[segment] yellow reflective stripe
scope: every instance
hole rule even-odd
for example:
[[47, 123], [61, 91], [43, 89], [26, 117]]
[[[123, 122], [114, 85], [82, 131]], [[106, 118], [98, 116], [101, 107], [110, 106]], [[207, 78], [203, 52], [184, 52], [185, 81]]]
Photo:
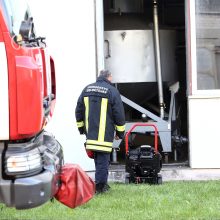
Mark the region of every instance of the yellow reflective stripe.
[[116, 130], [119, 131], [125, 131], [125, 125], [121, 126], [117, 126], [116, 124]]
[[98, 141], [102, 142], [103, 141], [104, 141], [105, 134], [106, 124], [106, 117], [107, 111], [108, 99], [106, 98], [102, 98], [101, 107], [100, 119], [99, 128]]
[[82, 121], [78, 122], [77, 121], [77, 125], [78, 129], [79, 127], [83, 127], [84, 126], [84, 122]]
[[84, 97], [85, 111], [85, 118], [86, 130], [88, 133], [88, 122], [89, 108], [89, 98], [88, 97]]
[[110, 147], [106, 147], [94, 145], [86, 145], [86, 149], [89, 150], [95, 150], [100, 151], [111, 152], [112, 150], [112, 148]]
[[98, 145], [102, 145], [110, 147], [112, 147], [113, 143], [113, 142], [98, 141], [95, 140], [87, 140], [86, 143], [91, 144]]

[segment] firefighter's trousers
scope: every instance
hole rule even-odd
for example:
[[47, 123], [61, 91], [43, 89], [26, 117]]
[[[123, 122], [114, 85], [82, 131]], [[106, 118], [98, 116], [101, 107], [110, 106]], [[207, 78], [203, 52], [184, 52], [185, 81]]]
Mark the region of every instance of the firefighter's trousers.
[[106, 184], [108, 180], [108, 172], [110, 161], [110, 153], [99, 152], [95, 152], [94, 159], [96, 171], [95, 172], [95, 180], [96, 184], [97, 184], [101, 183]]

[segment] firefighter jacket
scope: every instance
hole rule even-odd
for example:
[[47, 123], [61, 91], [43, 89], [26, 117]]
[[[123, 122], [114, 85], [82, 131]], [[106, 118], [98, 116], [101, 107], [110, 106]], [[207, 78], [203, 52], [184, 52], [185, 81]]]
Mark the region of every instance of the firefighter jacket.
[[82, 92], [78, 100], [77, 105], [75, 110], [75, 114], [78, 128], [81, 134], [85, 133], [87, 138], [86, 143], [86, 149], [89, 150], [105, 152], [111, 152], [113, 143], [114, 135], [115, 130], [117, 135], [121, 140], [124, 134], [125, 128], [125, 118], [123, 104], [120, 95], [118, 91], [108, 80], [103, 77], [99, 77], [96, 82], [87, 86]]

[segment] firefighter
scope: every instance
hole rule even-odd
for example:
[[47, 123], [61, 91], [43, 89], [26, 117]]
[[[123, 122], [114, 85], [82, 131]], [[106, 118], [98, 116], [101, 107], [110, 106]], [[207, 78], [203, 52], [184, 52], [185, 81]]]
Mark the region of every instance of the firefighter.
[[86, 141], [85, 145], [87, 151], [91, 151], [94, 153], [95, 171], [96, 193], [102, 193], [107, 191], [111, 188], [108, 184], [108, 172], [110, 160], [110, 155], [112, 151], [112, 147], [114, 138], [117, 140], [123, 138], [125, 129], [125, 117], [123, 104], [119, 93], [117, 89], [111, 84], [112, 78], [112, 74], [107, 70], [102, 70], [96, 82], [85, 87], [82, 92], [78, 100], [76, 108], [75, 113], [77, 124], [80, 134], [86, 134]]

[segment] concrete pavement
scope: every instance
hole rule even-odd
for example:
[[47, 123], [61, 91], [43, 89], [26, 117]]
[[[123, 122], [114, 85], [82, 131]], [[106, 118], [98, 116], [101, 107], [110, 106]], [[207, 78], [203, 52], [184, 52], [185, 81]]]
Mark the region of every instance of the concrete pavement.
[[[188, 166], [185, 164], [164, 164], [160, 173], [162, 176], [164, 182], [167, 181], [194, 181], [215, 180], [220, 180], [220, 169], [193, 169]], [[121, 182], [121, 183], [125, 182], [125, 165], [115, 164], [114, 165], [110, 165], [109, 174], [109, 182]], [[88, 172], [89, 176], [91, 176], [94, 180], [94, 172]]]

